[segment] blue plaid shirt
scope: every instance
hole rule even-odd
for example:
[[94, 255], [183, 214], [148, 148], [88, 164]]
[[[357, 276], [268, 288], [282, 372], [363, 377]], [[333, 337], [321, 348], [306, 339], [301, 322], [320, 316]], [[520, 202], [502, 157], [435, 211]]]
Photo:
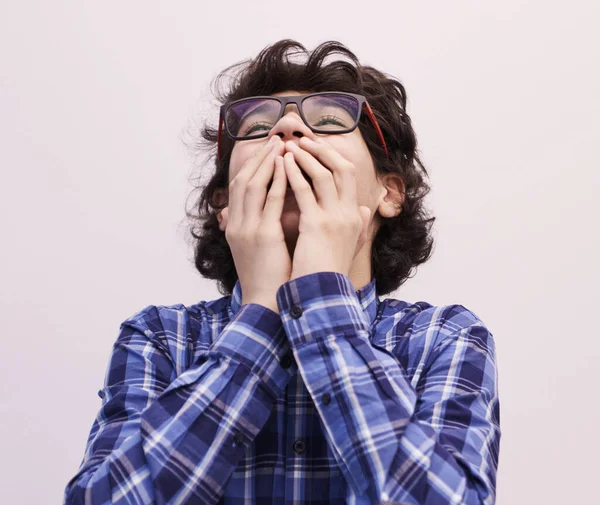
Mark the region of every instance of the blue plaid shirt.
[[461, 305], [434, 306], [422, 301], [413, 304], [389, 298], [379, 301], [374, 280], [356, 292], [348, 276], [335, 272], [318, 272], [283, 283], [276, 295], [280, 314], [255, 303], [242, 306], [239, 280], [232, 295], [191, 305], [149, 306], [122, 323], [112, 351], [103, 388], [98, 393], [103, 402], [92, 426], [80, 469], [65, 487], [65, 504], [287, 504], [487, 504], [494, 504], [500, 440], [498, 382], [494, 337], [477, 316]]

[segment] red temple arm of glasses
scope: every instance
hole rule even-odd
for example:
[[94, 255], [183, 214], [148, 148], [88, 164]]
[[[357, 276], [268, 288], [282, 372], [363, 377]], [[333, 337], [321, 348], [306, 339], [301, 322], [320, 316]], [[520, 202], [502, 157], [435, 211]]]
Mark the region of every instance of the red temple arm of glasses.
[[221, 138], [222, 132], [223, 118], [221, 114], [219, 121], [218, 136], [218, 153], [217, 153], [219, 162], [221, 159]]
[[370, 106], [367, 101], [365, 101], [366, 109], [367, 109], [367, 113], [371, 121], [374, 126], [381, 143], [385, 151], [386, 157], [390, 157], [389, 156], [388, 150], [381, 130]]

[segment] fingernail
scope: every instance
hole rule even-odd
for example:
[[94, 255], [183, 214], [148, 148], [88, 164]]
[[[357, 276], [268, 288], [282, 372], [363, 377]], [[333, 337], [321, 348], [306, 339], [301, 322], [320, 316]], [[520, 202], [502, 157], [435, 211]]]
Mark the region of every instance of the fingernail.
[[270, 144], [274, 144], [277, 140], [279, 137], [276, 135], [275, 135], [271, 137], [268, 142]]

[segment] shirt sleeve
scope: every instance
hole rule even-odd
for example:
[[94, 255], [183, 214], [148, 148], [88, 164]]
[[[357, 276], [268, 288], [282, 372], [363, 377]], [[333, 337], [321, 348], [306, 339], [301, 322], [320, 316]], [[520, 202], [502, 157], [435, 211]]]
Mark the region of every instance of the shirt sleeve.
[[399, 362], [389, 351], [370, 342], [370, 322], [363, 311], [349, 277], [335, 272], [320, 272], [291, 280], [278, 290], [277, 299], [283, 323], [289, 337], [298, 368], [317, 409], [330, 447], [358, 503], [378, 504], [387, 501], [394, 503], [428, 505], [449, 504], [490, 505], [494, 503], [500, 438], [498, 390], [494, 340], [491, 334], [475, 316], [466, 309], [448, 311], [457, 316], [447, 321], [432, 321], [429, 332], [444, 333], [430, 353], [415, 389]]
[[130, 319], [121, 324], [120, 333], [113, 347], [102, 392], [103, 402], [89, 436], [84, 457], [77, 474], [67, 483], [63, 503], [92, 505], [121, 504], [151, 505], [217, 503], [224, 491], [224, 486], [245, 452], [268, 419], [276, 398], [283, 394], [287, 383], [297, 369], [292, 367], [286, 369], [278, 362], [290, 350], [278, 313], [256, 304], [248, 304], [243, 306], [214, 342], [201, 351], [188, 369], [176, 376], [174, 362], [164, 342], [164, 332], [159, 339], [143, 319]]

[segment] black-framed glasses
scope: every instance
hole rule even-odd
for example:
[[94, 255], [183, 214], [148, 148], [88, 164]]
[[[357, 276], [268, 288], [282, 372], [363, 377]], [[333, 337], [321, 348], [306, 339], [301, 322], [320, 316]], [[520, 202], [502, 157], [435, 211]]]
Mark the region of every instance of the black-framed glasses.
[[344, 92], [337, 92], [329, 91], [293, 96], [258, 96], [240, 99], [220, 106], [220, 114], [218, 136], [218, 159], [221, 160], [221, 138], [223, 127], [230, 138], [234, 140], [247, 140], [260, 138], [268, 136], [270, 130], [283, 117], [287, 103], [295, 103], [303, 122], [315, 133], [328, 134], [340, 134], [352, 132], [358, 125], [364, 107], [376, 131], [385, 152], [389, 156], [386, 144], [381, 130], [371, 108], [363, 95]]

